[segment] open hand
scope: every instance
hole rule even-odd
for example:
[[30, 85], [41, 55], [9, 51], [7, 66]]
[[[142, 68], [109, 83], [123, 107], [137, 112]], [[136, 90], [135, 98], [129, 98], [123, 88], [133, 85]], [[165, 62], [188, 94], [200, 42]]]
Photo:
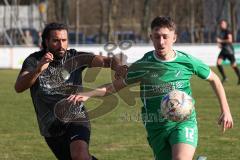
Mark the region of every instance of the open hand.
[[67, 99], [68, 101], [74, 103], [72, 104], [77, 104], [77, 103], [86, 101], [91, 97], [87, 94], [89, 93], [77, 93], [79, 94], [74, 94], [69, 96]]
[[231, 114], [228, 112], [223, 112], [220, 116], [218, 122], [219, 125], [222, 125], [222, 129], [223, 133], [224, 133], [226, 129], [234, 128], [233, 127], [233, 120]]

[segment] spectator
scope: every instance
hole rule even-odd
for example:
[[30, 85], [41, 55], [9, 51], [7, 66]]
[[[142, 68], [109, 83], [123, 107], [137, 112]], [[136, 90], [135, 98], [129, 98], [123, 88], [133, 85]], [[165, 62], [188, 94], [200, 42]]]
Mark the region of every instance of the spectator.
[[24, 36], [23, 41], [24, 39], [24, 45], [29, 46], [33, 46], [34, 45], [33, 40], [33, 38], [29, 30], [25, 30], [24, 32]]

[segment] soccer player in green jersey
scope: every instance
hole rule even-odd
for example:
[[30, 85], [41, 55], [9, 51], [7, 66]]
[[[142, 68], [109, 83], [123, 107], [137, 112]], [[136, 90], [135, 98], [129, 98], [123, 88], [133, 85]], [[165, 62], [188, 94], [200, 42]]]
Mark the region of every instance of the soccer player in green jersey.
[[142, 112], [142, 119], [146, 129], [148, 141], [153, 151], [156, 160], [192, 160], [197, 145], [198, 137], [198, 131], [195, 110], [192, 114], [189, 119], [181, 122], [174, 122], [163, 118], [160, 111], [160, 104], [163, 96], [172, 90], [177, 89], [185, 92], [191, 96], [192, 94], [190, 83], [190, 79], [192, 75], [196, 75], [202, 79], [209, 81], [216, 94], [220, 104], [221, 112], [219, 119], [219, 124], [223, 125], [223, 130], [228, 129], [233, 127], [233, 122], [223, 86], [217, 75], [205, 64], [199, 60], [185, 53], [173, 49], [172, 47], [176, 40], [176, 26], [170, 17], [156, 17], [151, 24], [151, 33], [150, 37], [153, 43], [155, 50], [147, 53], [140, 59], [131, 65], [128, 70], [126, 77], [122, 79], [116, 80], [111, 84], [107, 84], [92, 91], [72, 95], [68, 97], [69, 101], [73, 101], [75, 103], [79, 101], [86, 101], [88, 98], [96, 96], [105, 96], [114, 93], [127, 86], [134, 83], [140, 83], [140, 96], [143, 103]]

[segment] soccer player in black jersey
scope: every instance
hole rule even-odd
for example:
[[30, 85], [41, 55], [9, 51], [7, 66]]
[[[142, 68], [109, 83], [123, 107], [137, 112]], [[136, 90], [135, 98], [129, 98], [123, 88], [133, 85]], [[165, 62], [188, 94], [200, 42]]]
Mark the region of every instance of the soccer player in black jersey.
[[[111, 68], [120, 74], [120, 68], [118, 61], [115, 59], [84, 52], [79, 52], [73, 49], [68, 49], [68, 29], [66, 25], [58, 23], [50, 23], [45, 28], [42, 34], [42, 45], [43, 49], [28, 56], [24, 62], [15, 84], [15, 89], [17, 93], [22, 92], [30, 88], [32, 100], [36, 113], [41, 134], [45, 139], [48, 145], [52, 151], [59, 160], [95, 160], [96, 158], [90, 155], [88, 147], [90, 138], [90, 123], [85, 109], [83, 110], [86, 115], [85, 120], [80, 122], [71, 122], [65, 123], [55, 118], [54, 109], [55, 104], [64, 98], [68, 97], [71, 92], [63, 90], [72, 86], [73, 90], [78, 85], [81, 91], [82, 87], [82, 71], [87, 67], [102, 67]], [[61, 70], [66, 63], [68, 68], [75, 68], [70, 74], [67, 80], [61, 77]]]
[[226, 20], [221, 20], [219, 24], [220, 27], [220, 31], [217, 37], [217, 42], [221, 49], [221, 51], [218, 57], [217, 62], [217, 66], [220, 73], [222, 77], [222, 82], [225, 82], [227, 79], [226, 75], [223, 68], [222, 63], [223, 60], [227, 59], [230, 61], [231, 65], [231, 66], [234, 70], [237, 76], [238, 76], [238, 81], [237, 83], [239, 86], [240, 82], [240, 72], [237, 66], [236, 60], [234, 55], [234, 51], [233, 44], [232, 46], [233, 40], [232, 35], [228, 28], [228, 24]]

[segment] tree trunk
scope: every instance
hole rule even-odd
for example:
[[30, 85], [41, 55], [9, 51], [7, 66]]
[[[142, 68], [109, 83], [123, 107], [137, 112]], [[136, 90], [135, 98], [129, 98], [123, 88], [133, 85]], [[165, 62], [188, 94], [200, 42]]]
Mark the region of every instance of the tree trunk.
[[61, 19], [63, 20], [63, 24], [64, 23], [67, 25], [69, 25], [69, 20], [68, 16], [69, 10], [69, 1], [67, 0], [61, 0], [61, 11], [62, 15]]
[[195, 21], [194, 6], [194, 0], [190, 0], [190, 27], [191, 39], [191, 43], [195, 43], [194, 31], [195, 25]]
[[237, 21], [236, 12], [237, 14], [236, 9], [236, 1], [232, 0], [229, 1], [230, 5], [230, 13], [231, 17], [230, 15], [231, 19], [231, 32], [232, 30], [233, 41], [236, 41], [237, 27]]
[[107, 30], [107, 40], [110, 41], [112, 40], [112, 29], [113, 25], [112, 14], [112, 5], [113, 1], [112, 3], [113, 0], [108, 0], [108, 10], [107, 19], [108, 23]]
[[149, 0], [144, 0], [144, 3], [143, 16], [141, 24], [141, 29], [142, 37], [144, 41], [144, 42], [148, 42], [149, 40], [149, 35], [148, 31], [149, 21], [151, 14], [151, 9], [150, 11], [151, 2], [153, 1]]
[[75, 36], [76, 40], [76, 44], [82, 43], [83, 42], [79, 42], [79, 31], [80, 27], [79, 29], [80, 25], [79, 27], [80, 22], [79, 24], [80, 20], [80, 8], [79, 10], [80, 6], [80, 0], [76, 0], [76, 36], [75, 34], [76, 38]]
[[104, 20], [104, 11], [103, 13], [104, 9], [104, 4], [103, 0], [99, 0], [100, 11], [99, 15], [100, 13], [100, 24], [98, 36], [98, 42], [99, 44], [103, 43], [103, 37], [104, 39], [103, 35], [104, 36], [103, 32]]

